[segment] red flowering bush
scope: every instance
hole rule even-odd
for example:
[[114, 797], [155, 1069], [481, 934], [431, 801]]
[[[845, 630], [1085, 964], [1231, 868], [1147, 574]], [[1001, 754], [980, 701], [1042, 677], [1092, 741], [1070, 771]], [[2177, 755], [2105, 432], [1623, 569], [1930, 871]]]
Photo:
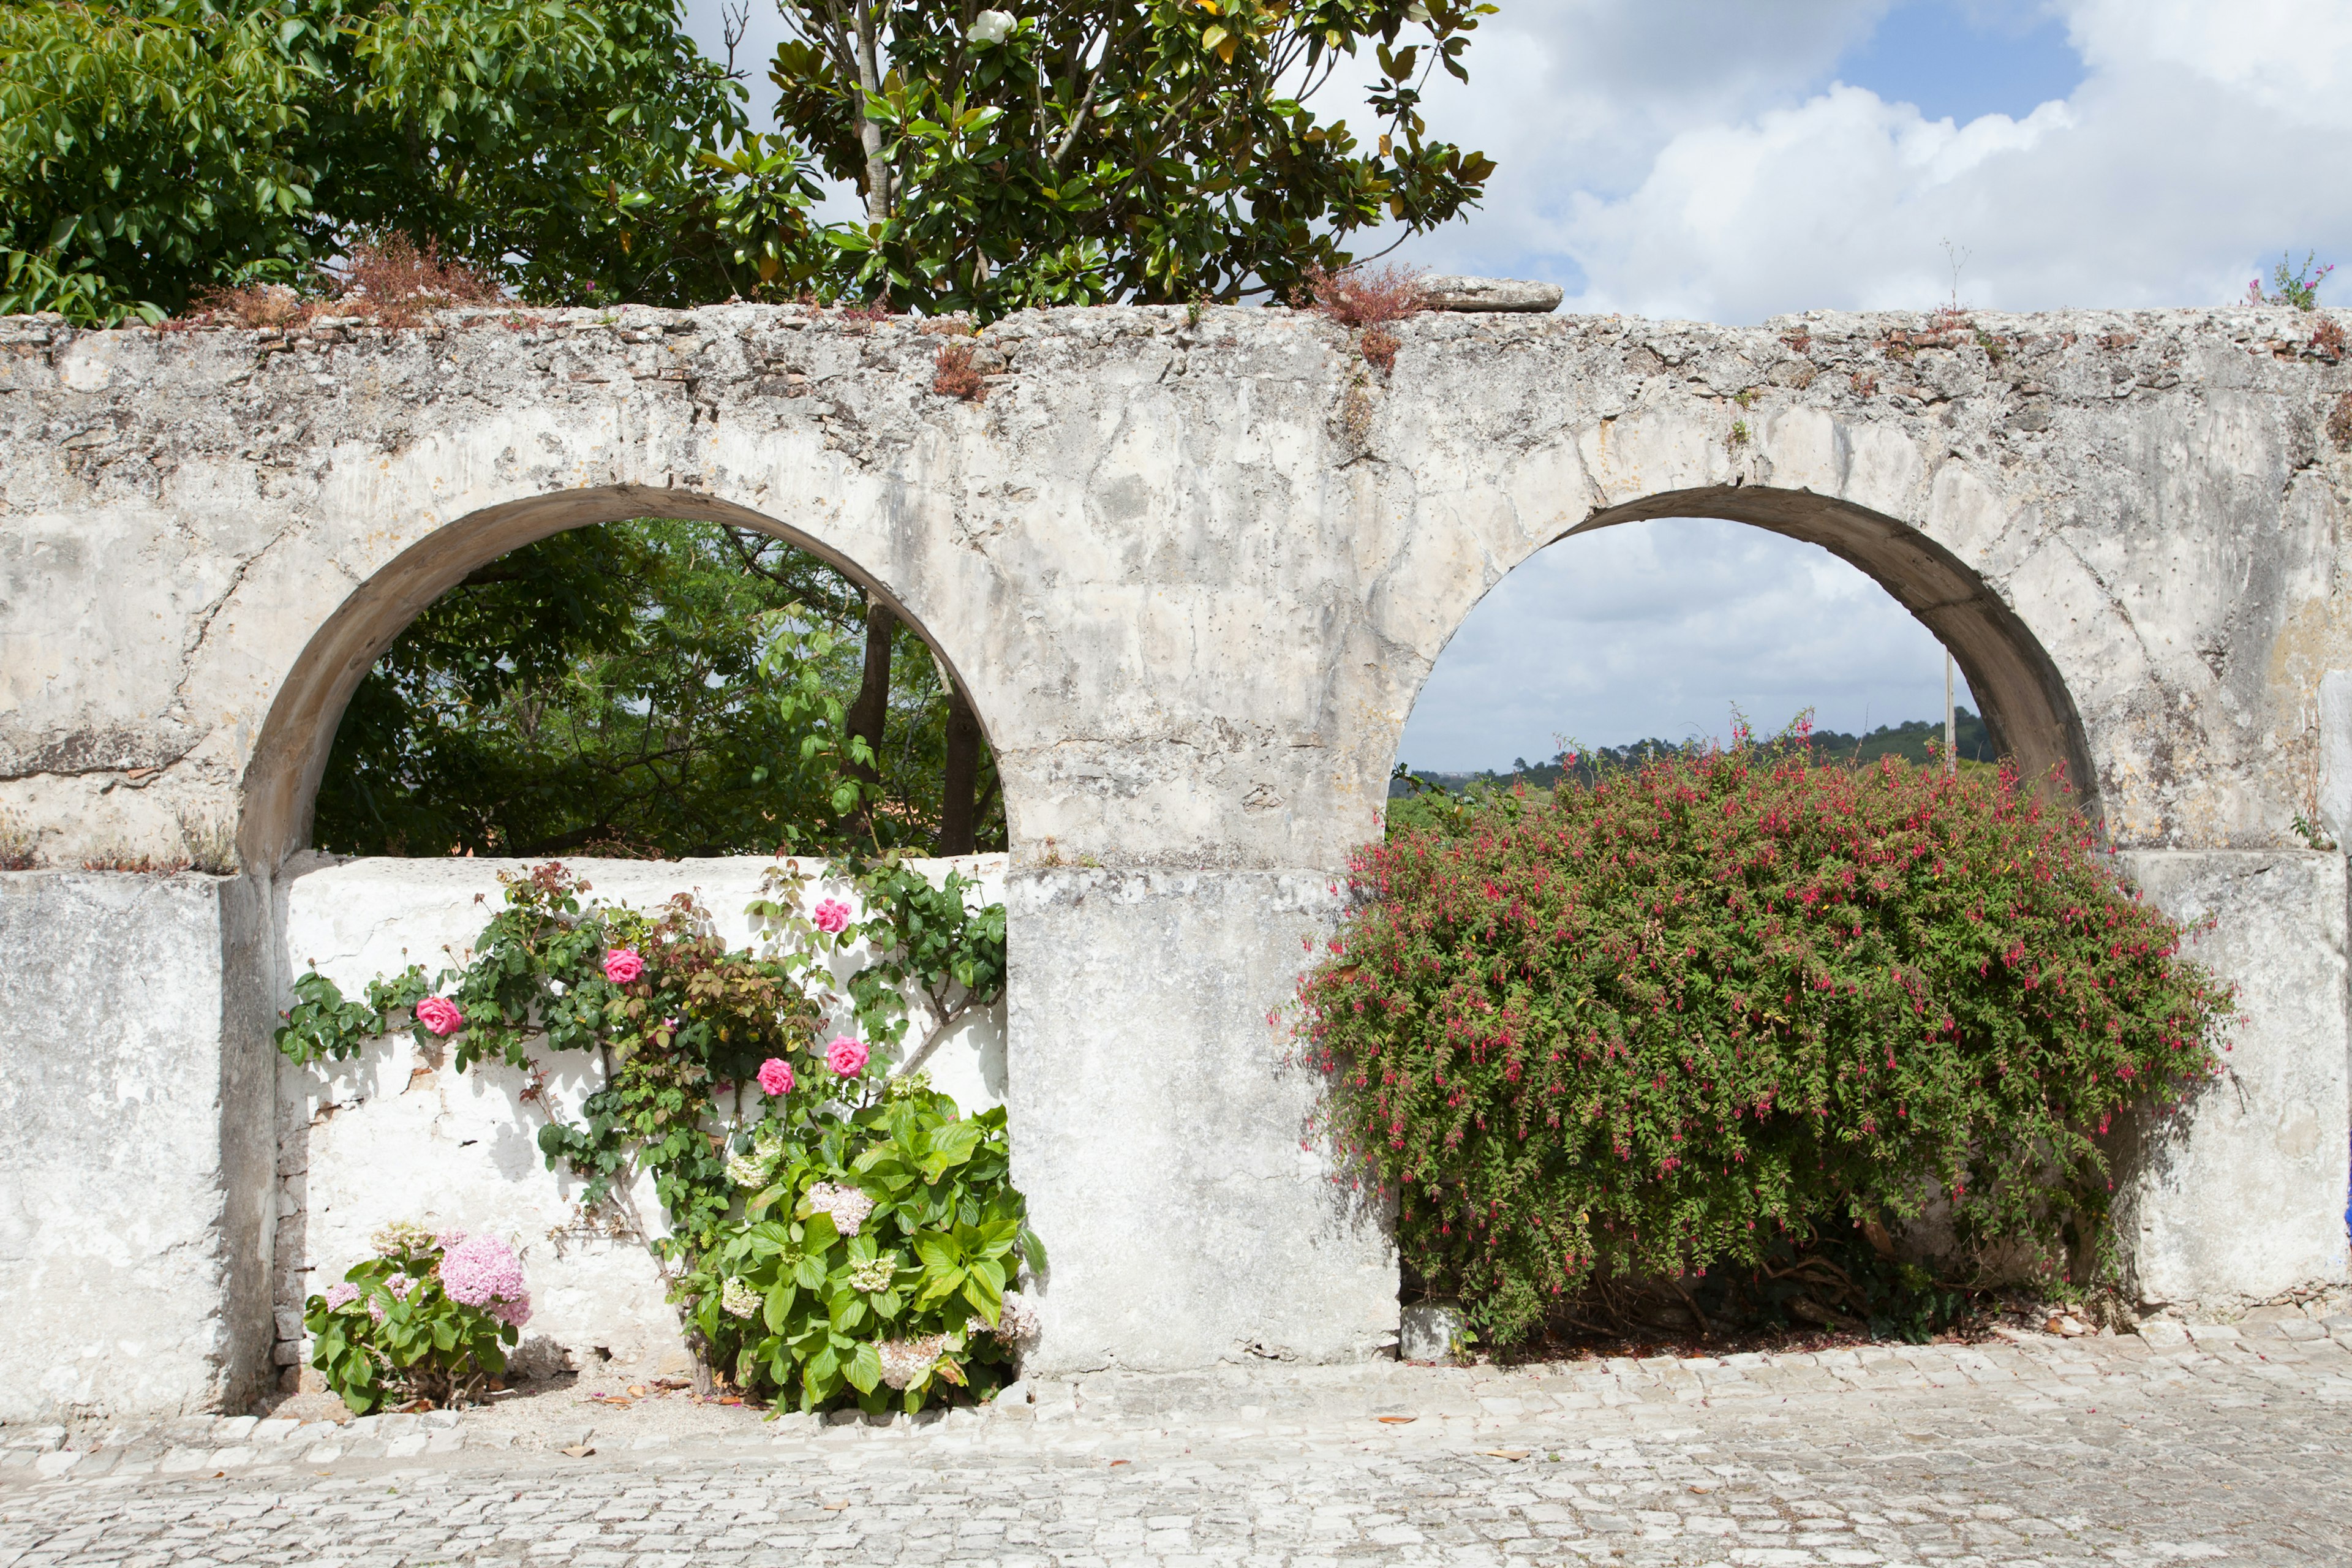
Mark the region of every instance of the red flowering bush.
[[1862, 770], [1816, 763], [1802, 747], [1742, 740], [1729, 749], [1663, 756], [1638, 771], [1542, 795], [1516, 791], [1432, 815], [1358, 855], [1351, 883], [1362, 898], [1324, 964], [1302, 982], [1299, 1027], [1311, 1058], [1336, 1077], [1331, 1131], [1399, 1197], [1405, 1260], [1435, 1292], [1459, 1296], [1489, 1337], [1507, 1343], [1595, 1279], [1759, 1267], [1817, 1237], [1913, 1220], [1941, 1204], [1966, 1247], [2024, 1242], [2042, 1268], [2100, 1268], [2112, 1181], [2097, 1138], [2135, 1105], [2171, 1106], [2212, 1073], [2230, 994], [2179, 953], [2182, 930], [2119, 884], [2078, 812], [2048, 808], [2011, 774], [1962, 779], [1891, 759]]

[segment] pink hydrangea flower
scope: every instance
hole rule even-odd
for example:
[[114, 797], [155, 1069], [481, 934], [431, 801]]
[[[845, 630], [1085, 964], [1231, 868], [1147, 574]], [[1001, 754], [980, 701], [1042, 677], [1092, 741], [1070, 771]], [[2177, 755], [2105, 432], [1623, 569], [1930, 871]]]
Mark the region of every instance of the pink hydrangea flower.
[[813, 919], [817, 929], [829, 934], [839, 934], [849, 922], [851, 912], [847, 904], [835, 900], [827, 899], [819, 902], [814, 909]]
[[825, 1049], [825, 1060], [829, 1068], [844, 1079], [856, 1077], [863, 1070], [869, 1058], [868, 1047], [846, 1035], [834, 1039]]
[[357, 1285], [345, 1281], [330, 1285], [323, 1293], [325, 1304], [330, 1310], [339, 1310], [358, 1299], [361, 1293]]
[[644, 960], [634, 947], [607, 951], [603, 962], [604, 972], [607, 980], [616, 984], [628, 984], [638, 979], [644, 972]]
[[436, 1037], [446, 1037], [463, 1027], [466, 1021], [461, 1010], [452, 1002], [445, 998], [435, 996], [419, 1001], [415, 1009], [415, 1017]]
[[795, 1077], [789, 1064], [781, 1058], [769, 1058], [761, 1064], [757, 1076], [760, 1086], [764, 1093], [771, 1096], [788, 1094], [795, 1086]]
[[530, 1316], [530, 1304], [523, 1268], [518, 1257], [503, 1241], [488, 1234], [472, 1237], [444, 1255], [438, 1267], [443, 1288], [452, 1300], [485, 1310], [501, 1321], [520, 1328]]

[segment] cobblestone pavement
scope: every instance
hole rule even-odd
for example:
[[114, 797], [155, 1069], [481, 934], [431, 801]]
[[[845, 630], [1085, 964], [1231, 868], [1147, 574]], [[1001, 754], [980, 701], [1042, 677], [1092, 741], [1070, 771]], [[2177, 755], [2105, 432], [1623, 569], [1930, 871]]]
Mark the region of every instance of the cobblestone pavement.
[[0, 1568], [79, 1564], [546, 1563], [577, 1564], [1191, 1564], [1613, 1563], [1626, 1564], [2352, 1563], [2352, 1321], [2294, 1322], [2074, 1341], [2032, 1336], [1981, 1347], [1878, 1347], [1810, 1356], [1569, 1363], [1528, 1369], [1267, 1369], [1191, 1377], [1102, 1376], [1033, 1388], [1034, 1402], [884, 1426], [797, 1420], [680, 1439], [631, 1437], [625, 1415], [584, 1410], [580, 1456], [509, 1443], [489, 1420], [271, 1441], [249, 1426], [211, 1429], [240, 1440], [213, 1448], [138, 1436], [89, 1451], [0, 1429]]

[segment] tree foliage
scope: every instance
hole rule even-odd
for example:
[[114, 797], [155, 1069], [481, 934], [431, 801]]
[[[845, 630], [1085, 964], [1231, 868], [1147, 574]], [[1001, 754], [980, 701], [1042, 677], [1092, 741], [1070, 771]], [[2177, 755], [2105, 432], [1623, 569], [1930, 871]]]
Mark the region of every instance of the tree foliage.
[[[414, 621], [360, 685], [339, 730], [318, 798], [312, 841], [340, 853], [688, 856], [772, 852], [781, 847], [931, 849], [940, 821], [948, 704], [939, 668], [919, 639], [901, 629], [892, 640], [893, 685], [869, 793], [842, 795], [851, 748], [844, 709], [859, 684], [866, 596], [859, 587], [814, 557], [765, 535], [700, 522], [645, 520], [562, 532], [499, 558], [473, 574]], [[982, 755], [981, 843], [1001, 847], [1003, 813], [992, 766]]]
[[2172, 1104], [2213, 1073], [2230, 994], [2179, 953], [2182, 929], [2121, 887], [2079, 813], [2049, 810], [2010, 773], [1955, 777], [1889, 758], [1865, 769], [1820, 765], [1802, 745], [1741, 742], [1726, 751], [1674, 752], [1589, 787], [1486, 795], [1442, 825], [1403, 830], [1359, 857], [1352, 885], [1368, 898], [1303, 986], [1301, 1027], [1314, 1058], [1338, 1076], [1334, 1131], [1401, 1199], [1406, 1259], [1434, 1289], [1463, 1296], [1491, 1333], [1516, 1339], [1593, 1279], [1763, 1266], [1777, 1248], [1856, 1226], [1898, 1226], [1938, 1205], [1977, 1257], [2003, 1243], [2083, 1281], [2103, 1268], [2111, 1182], [2100, 1138], [2137, 1106]]
[[[983, 10], [971, 0], [779, 0], [798, 36], [780, 47], [772, 68], [780, 120], [814, 152], [828, 175], [857, 184], [870, 221], [833, 234], [855, 268], [844, 287], [923, 311], [971, 310], [985, 319], [1030, 305], [1288, 296], [1311, 268], [1340, 269], [1349, 235], [1391, 219], [1413, 233], [1450, 219], [1480, 195], [1493, 163], [1431, 135], [1419, 106], [1425, 79], [1436, 68], [1467, 78], [1461, 56], [1486, 5], [1441, 0], [1057, 0], [1012, 12]], [[1378, 127], [1367, 137], [1314, 114], [1303, 100], [1368, 52], [1378, 71], [1367, 97]]]
[[675, 0], [389, 0], [361, 5], [309, 0], [11, 0], [0, 7], [0, 247], [5, 261], [0, 310], [58, 310], [77, 321], [159, 320], [207, 291], [272, 281], [301, 288], [361, 235], [403, 231], [545, 303], [630, 300], [666, 304], [723, 298], [776, 265], [761, 258], [810, 253], [803, 210], [816, 192], [795, 152], [748, 133], [742, 89], [677, 31]]

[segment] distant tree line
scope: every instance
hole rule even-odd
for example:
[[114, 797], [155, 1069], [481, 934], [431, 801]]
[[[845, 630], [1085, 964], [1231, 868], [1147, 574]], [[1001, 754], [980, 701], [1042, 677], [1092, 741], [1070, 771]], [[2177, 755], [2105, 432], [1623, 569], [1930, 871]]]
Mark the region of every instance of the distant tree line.
[[[1413, 769], [1401, 764], [1389, 790], [1392, 798], [1434, 788], [1459, 795], [1479, 783], [1500, 785], [1524, 781], [1530, 788], [1551, 789], [1566, 777], [1588, 786], [1603, 775], [1639, 770], [1646, 762], [1686, 750], [1695, 742], [1654, 737], [1615, 747], [1576, 748], [1534, 763], [1520, 757], [1508, 771], [1440, 772]], [[1924, 764], [1938, 754], [1944, 732], [1941, 720], [1913, 720], [1897, 725], [1878, 727], [1862, 735], [1818, 729], [1802, 737], [1818, 762], [1864, 765], [1888, 755]], [[1981, 717], [1962, 705], [1956, 710], [1956, 746], [1961, 763], [1992, 764], [1999, 757]]]

